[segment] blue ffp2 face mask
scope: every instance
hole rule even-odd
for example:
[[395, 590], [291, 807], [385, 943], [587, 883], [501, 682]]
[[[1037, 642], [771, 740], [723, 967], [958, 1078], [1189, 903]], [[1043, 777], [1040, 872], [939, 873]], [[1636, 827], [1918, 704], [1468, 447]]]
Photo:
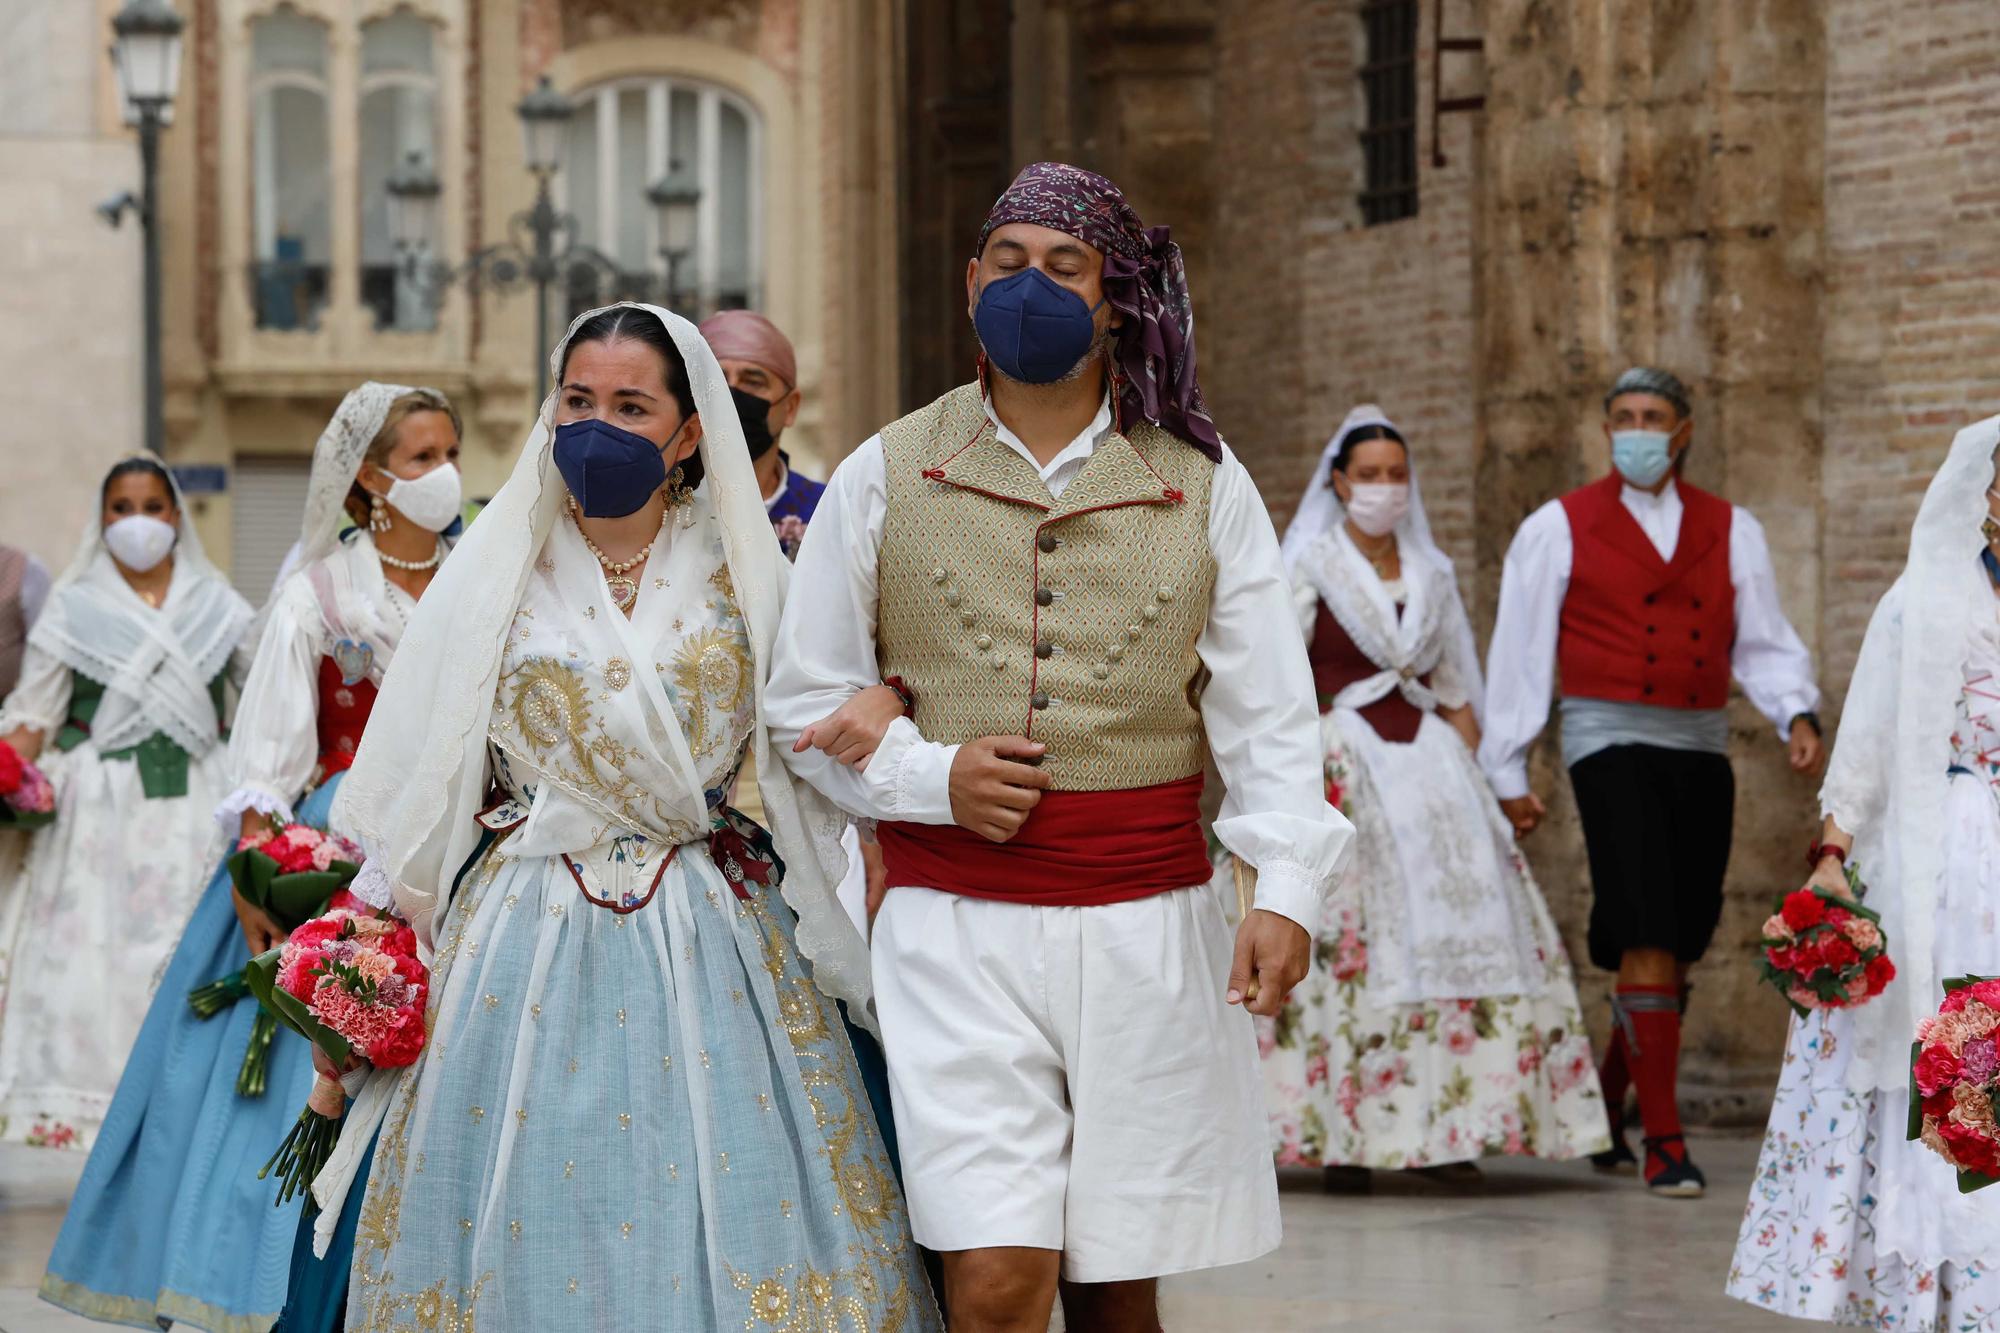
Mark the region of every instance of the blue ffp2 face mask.
[[1643, 430], [1626, 430], [1612, 433], [1613, 465], [1628, 483], [1639, 489], [1649, 489], [1665, 475], [1672, 463], [1670, 447], [1671, 435], [1666, 432]]
[[1030, 268], [987, 284], [981, 291], [973, 315], [976, 332], [990, 362], [1008, 378], [1028, 384], [1048, 384], [1063, 378], [1089, 350], [1095, 338], [1095, 308], [1036, 268]]
[[672, 447], [685, 423], [663, 447], [644, 437], [594, 418], [557, 426], [553, 454], [559, 472], [586, 517], [619, 518], [637, 511], [665, 484], [667, 473], [664, 453]]

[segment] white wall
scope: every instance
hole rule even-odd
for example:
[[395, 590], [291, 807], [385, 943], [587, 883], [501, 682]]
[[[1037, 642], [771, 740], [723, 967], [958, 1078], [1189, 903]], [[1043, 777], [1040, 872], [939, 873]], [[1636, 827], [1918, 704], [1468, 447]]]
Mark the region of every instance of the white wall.
[[130, 137], [98, 135], [95, 99], [110, 70], [103, 50], [110, 37], [96, 5], [80, 0], [0, 0], [0, 182], [0, 371], [7, 385], [0, 421], [0, 541], [27, 548], [58, 569], [69, 558], [103, 472], [113, 459], [143, 446], [141, 409], [140, 240], [134, 217], [114, 232], [93, 213], [95, 203], [138, 184], [137, 151]]

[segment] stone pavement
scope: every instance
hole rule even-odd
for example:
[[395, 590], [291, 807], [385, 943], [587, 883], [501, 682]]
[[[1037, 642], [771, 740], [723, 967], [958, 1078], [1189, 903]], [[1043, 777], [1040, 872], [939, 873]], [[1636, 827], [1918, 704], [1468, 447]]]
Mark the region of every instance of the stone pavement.
[[[1286, 1175], [1286, 1244], [1267, 1260], [1168, 1281], [1163, 1322], [1172, 1332], [1283, 1333], [1336, 1329], [1346, 1333], [1512, 1333], [1529, 1329], [1571, 1333], [1682, 1333], [1778, 1333], [1803, 1326], [1743, 1306], [1720, 1295], [1757, 1146], [1753, 1138], [1698, 1139], [1693, 1146], [1712, 1183], [1707, 1199], [1694, 1202], [1654, 1200], [1631, 1179], [1601, 1180], [1585, 1166], [1516, 1162], [1490, 1164], [1484, 1193], [1448, 1197], [1382, 1176], [1376, 1195], [1333, 1199], [1319, 1192], [1316, 1175]], [[0, 1148], [0, 1333], [74, 1333], [98, 1327], [38, 1302], [33, 1294], [82, 1158], [29, 1149]]]

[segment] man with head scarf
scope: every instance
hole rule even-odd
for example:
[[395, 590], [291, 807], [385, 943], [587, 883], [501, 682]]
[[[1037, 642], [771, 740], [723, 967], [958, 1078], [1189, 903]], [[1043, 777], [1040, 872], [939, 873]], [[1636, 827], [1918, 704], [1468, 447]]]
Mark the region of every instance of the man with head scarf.
[[1480, 761], [1518, 834], [1531, 833], [1547, 812], [1528, 784], [1527, 753], [1546, 722], [1553, 676], [1560, 670], [1563, 762], [1570, 769], [1595, 892], [1587, 939], [1594, 964], [1617, 973], [1612, 1040], [1600, 1071], [1615, 1143], [1592, 1161], [1602, 1169], [1630, 1170], [1636, 1161], [1623, 1140], [1622, 1109], [1628, 1086], [1636, 1085], [1645, 1143], [1644, 1179], [1657, 1194], [1696, 1197], [1705, 1187], [1682, 1138], [1675, 1086], [1689, 966], [1702, 957], [1719, 921], [1733, 814], [1734, 780], [1727, 756], [1729, 684], [1732, 676], [1788, 743], [1793, 770], [1811, 773], [1822, 758], [1812, 658], [1783, 614], [1764, 531], [1752, 514], [1678, 479], [1693, 428], [1687, 390], [1666, 370], [1636, 366], [1618, 377], [1606, 395], [1604, 428], [1614, 472], [1541, 507], [1522, 524], [1506, 556], [1497, 619], [1489, 650], [1487, 716]]
[[797, 420], [802, 403], [794, 350], [790, 341], [766, 316], [747, 310], [728, 310], [711, 315], [698, 329], [714, 351], [726, 375], [766, 508], [787, 557], [796, 558], [799, 544], [826, 486], [796, 472], [779, 443], [783, 431]]
[[[1353, 831], [1323, 797], [1311, 681], [1273, 528], [1246, 470], [1223, 446], [1196, 386], [1191, 313], [1181, 256], [1165, 228], [1146, 229], [1110, 181], [1068, 165], [1028, 166], [993, 206], [966, 270], [967, 305], [983, 350], [976, 379], [882, 430], [837, 469], [798, 563], [767, 703], [774, 738], [800, 737], [796, 770], [852, 812], [880, 820], [890, 889], [875, 926], [873, 959], [915, 1235], [942, 1255], [953, 1329], [1042, 1327], [1060, 1287], [1070, 1328], [1153, 1333], [1158, 1275], [1255, 1258], [1278, 1243], [1275, 1182], [1248, 1010], [1271, 1014], [1306, 971], [1310, 927]], [[862, 687], [887, 679], [911, 702], [859, 772], [820, 752], [814, 724]], [[1260, 875], [1254, 905], [1232, 941], [1211, 878], [1198, 815], [1203, 771], [1212, 756], [1228, 788], [1215, 834]]]

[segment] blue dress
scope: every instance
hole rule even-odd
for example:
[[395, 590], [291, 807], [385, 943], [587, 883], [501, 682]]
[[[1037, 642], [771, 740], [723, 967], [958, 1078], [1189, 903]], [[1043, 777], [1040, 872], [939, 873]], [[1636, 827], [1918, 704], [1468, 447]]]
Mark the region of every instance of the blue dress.
[[[150, 1007], [65, 1219], [39, 1292], [43, 1299], [93, 1320], [153, 1329], [163, 1320], [216, 1333], [265, 1333], [285, 1303], [298, 1205], [276, 1208], [276, 1181], [256, 1178], [298, 1117], [314, 1080], [309, 1045], [282, 1028], [270, 1044], [268, 1088], [260, 1098], [242, 1098], [234, 1088], [258, 1005], [246, 996], [224, 1013], [203, 1021], [188, 1007], [188, 991], [240, 967], [247, 960], [226, 869], [218, 869], [195, 909]], [[298, 821], [324, 827], [342, 776], [335, 774], [297, 807]]]

